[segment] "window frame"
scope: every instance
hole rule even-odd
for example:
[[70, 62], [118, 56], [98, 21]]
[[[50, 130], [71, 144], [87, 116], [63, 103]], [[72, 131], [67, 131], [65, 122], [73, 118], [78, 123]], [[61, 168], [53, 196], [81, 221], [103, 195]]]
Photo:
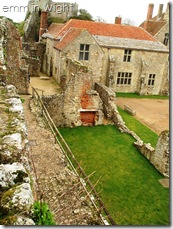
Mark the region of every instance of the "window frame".
[[165, 46], [168, 46], [169, 40], [169, 33], [165, 33], [165, 35], [163, 43]]
[[130, 49], [125, 49], [124, 51], [123, 62], [131, 62], [132, 52], [132, 50]]
[[148, 80], [147, 85], [150, 87], [154, 87], [155, 86], [156, 74], [149, 74], [148, 76]]
[[128, 86], [131, 85], [132, 79], [132, 72], [118, 72], [117, 80], [116, 84], [119, 85], [124, 85]]
[[89, 58], [90, 54], [89, 56], [90, 48], [90, 44], [80, 44], [79, 51], [79, 61], [89, 61]]

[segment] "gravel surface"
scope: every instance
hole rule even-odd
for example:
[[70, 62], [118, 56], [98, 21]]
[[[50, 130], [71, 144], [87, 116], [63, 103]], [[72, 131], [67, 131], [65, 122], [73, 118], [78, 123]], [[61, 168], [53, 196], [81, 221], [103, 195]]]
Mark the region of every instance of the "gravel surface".
[[164, 130], [169, 130], [169, 100], [163, 99], [145, 99], [127, 98], [117, 98], [116, 103], [119, 106], [123, 109], [124, 109], [124, 105], [128, 105], [131, 108], [136, 111], [136, 116], [133, 116], [137, 119], [140, 120], [140, 121], [151, 129], [158, 134], [159, 134]]

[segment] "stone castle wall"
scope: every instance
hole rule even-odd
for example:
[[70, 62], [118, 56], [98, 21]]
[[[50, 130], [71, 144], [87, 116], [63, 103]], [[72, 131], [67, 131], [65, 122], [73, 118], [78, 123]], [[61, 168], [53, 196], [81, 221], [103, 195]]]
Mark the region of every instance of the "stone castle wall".
[[[59, 18], [65, 21], [67, 21], [72, 15], [73, 17], [74, 12], [78, 10], [78, 6], [76, 3], [62, 2], [54, 2], [50, 0], [30, 0], [28, 3], [28, 10], [26, 14], [24, 30], [25, 31], [24, 38], [23, 38], [25, 42], [32, 42], [39, 41], [40, 18], [41, 11], [46, 12], [46, 10], [48, 14], [48, 18], [54, 17], [55, 18]], [[43, 29], [48, 29], [46, 28], [45, 28]]]
[[78, 11], [78, 6], [76, 2], [75, 3], [63, 2], [53, 2], [49, 5], [53, 5], [52, 9], [50, 13], [50, 16], [53, 17], [58, 17], [64, 20], [65, 21], [67, 21], [70, 17], [74, 15], [74, 13]]
[[1, 84], [0, 89], [0, 104], [1, 108], [0, 125], [1, 123], [0, 134], [1, 138], [0, 139], [0, 200], [1, 216], [0, 225], [36, 225], [31, 218], [31, 209], [33, 202], [34, 204], [33, 178], [28, 157], [28, 149], [27, 130], [24, 118], [23, 108], [22, 103], [20, 97], [16, 92], [16, 88], [12, 85], [2, 86]]
[[23, 52], [22, 59], [25, 65], [27, 65], [28, 74], [31, 76], [40, 76], [40, 71], [42, 71], [43, 64], [43, 60], [45, 51], [45, 44], [41, 42], [37, 42], [30, 44], [32, 43], [23, 42], [22, 45]]
[[26, 65], [22, 63], [21, 56], [22, 58], [21, 41], [20, 36], [18, 31], [13, 23], [4, 17], [0, 19], [0, 81], [2, 81], [6, 83], [7, 84], [13, 84], [17, 89], [19, 94], [24, 94], [28, 93], [28, 89], [29, 85], [28, 86], [27, 70]]

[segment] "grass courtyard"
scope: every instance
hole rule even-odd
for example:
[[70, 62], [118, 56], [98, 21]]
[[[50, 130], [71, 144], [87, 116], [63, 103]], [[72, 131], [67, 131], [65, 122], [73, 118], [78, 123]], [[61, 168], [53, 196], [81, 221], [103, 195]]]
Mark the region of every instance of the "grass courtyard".
[[[88, 175], [95, 171], [94, 175], [90, 179], [94, 185], [99, 180], [96, 189], [100, 195], [104, 203], [117, 225], [169, 225], [169, 189], [162, 186], [159, 181], [163, 176], [149, 163], [147, 159], [142, 156], [133, 145], [134, 139], [130, 136], [126, 134], [121, 134], [115, 126], [108, 125], [106, 126], [85, 127], [69, 128], [65, 128], [59, 129], [63, 137], [64, 137], [76, 158]], [[158, 137], [157, 134], [152, 144], [155, 145]]]

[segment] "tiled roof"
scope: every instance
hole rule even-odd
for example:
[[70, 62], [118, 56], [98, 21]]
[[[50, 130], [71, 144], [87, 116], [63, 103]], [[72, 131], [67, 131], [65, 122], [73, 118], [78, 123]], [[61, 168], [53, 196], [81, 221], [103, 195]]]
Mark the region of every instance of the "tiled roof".
[[145, 40], [156, 41], [155, 39], [142, 28], [133, 26], [117, 24], [110, 24], [99, 22], [88, 21], [82, 20], [72, 19], [68, 21], [59, 32], [56, 37], [57, 39], [59, 36], [63, 36], [66, 33], [69, 28], [84, 28], [88, 30], [92, 35], [106, 36], [113, 37], [127, 38], [132, 39]]
[[84, 30], [85, 29], [71, 28], [67, 31], [67, 32], [62, 38], [54, 47], [57, 49], [62, 50], [66, 47], [81, 34]]
[[43, 37], [48, 37], [53, 38], [57, 36], [59, 32], [64, 26], [64, 24], [60, 23], [52, 23], [49, 27], [47, 32], [43, 34]]
[[167, 22], [165, 21], [152, 21], [148, 20], [150, 21], [146, 21], [141, 24], [140, 27], [144, 28], [144, 24], [147, 23], [146, 31], [152, 35], [153, 36], [155, 36], [158, 32]]
[[158, 16], [157, 15], [152, 18], [153, 21], [163, 21], [165, 16], [165, 13], [162, 13], [160, 18], [158, 20]]
[[136, 39], [122, 38], [109, 37], [103, 36], [93, 36], [99, 45], [103, 47], [120, 48], [126, 49], [130, 48], [131, 49], [144, 50], [157, 51], [164, 52], [168, 52], [167, 48], [162, 44], [159, 42], [148, 41], [146, 40], [141, 41]]

